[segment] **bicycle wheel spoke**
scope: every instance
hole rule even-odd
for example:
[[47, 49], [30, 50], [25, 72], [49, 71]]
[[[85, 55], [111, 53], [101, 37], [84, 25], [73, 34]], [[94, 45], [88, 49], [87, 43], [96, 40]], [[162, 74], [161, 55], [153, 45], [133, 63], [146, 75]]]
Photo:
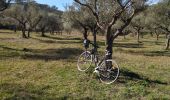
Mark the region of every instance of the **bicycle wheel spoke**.
[[86, 71], [90, 66], [92, 62], [91, 61], [91, 55], [89, 51], [86, 51], [82, 53], [79, 58], [78, 61], [77, 65], [78, 69], [78, 70], [82, 71]]
[[103, 61], [103, 62], [100, 67], [102, 67], [100, 68], [104, 70], [103, 71], [99, 71], [100, 79], [103, 83], [110, 84], [114, 82], [114, 80], [115, 82], [118, 77], [119, 73], [119, 68], [115, 61], [112, 61], [112, 68], [110, 69], [106, 69], [108, 68], [106, 64], [105, 65], [105, 61]]

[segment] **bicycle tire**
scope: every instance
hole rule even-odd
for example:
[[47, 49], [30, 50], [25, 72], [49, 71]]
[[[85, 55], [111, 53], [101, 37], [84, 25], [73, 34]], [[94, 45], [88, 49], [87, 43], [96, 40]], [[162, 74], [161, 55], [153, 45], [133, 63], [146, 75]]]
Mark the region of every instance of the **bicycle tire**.
[[112, 63], [112, 68], [107, 70], [106, 69], [102, 69], [103, 68], [107, 68], [106, 63], [105, 65], [105, 60], [100, 64], [99, 69], [100, 69], [102, 70], [99, 70], [99, 77], [101, 82], [106, 84], [110, 84], [116, 81], [119, 76], [120, 71], [119, 73], [119, 67], [116, 62], [116, 61], [109, 59], [111, 60], [106, 60], [106, 62], [109, 61], [113, 62]]
[[91, 59], [91, 55], [90, 51], [86, 51], [82, 53], [79, 57], [77, 63], [77, 67], [79, 71], [83, 71], [84, 72], [88, 70], [92, 63]]

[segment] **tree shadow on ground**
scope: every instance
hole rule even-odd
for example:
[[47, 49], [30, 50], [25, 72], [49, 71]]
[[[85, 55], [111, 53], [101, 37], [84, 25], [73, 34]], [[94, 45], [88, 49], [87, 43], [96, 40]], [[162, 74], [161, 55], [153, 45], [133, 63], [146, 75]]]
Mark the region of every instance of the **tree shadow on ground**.
[[149, 84], [155, 84], [168, 85], [168, 83], [167, 82], [163, 82], [159, 80], [151, 80], [147, 77], [140, 75], [134, 72], [127, 69], [121, 69], [120, 71], [120, 75], [118, 81], [120, 83], [126, 83], [130, 81], [143, 81], [148, 83]]
[[166, 50], [162, 50], [164, 51], [150, 51], [146, 53], [143, 54], [146, 56], [165, 56], [170, 57], [170, 51]]
[[15, 40], [17, 38], [0, 38], [0, 40]]
[[10, 58], [20, 57], [24, 59], [35, 60], [43, 60], [47, 61], [52, 60], [67, 60], [65, 59], [70, 60], [77, 59], [77, 57], [81, 54], [83, 50], [82, 49], [74, 48], [69, 48], [53, 49], [27, 49], [29, 48], [17, 49], [13, 48], [4, 46], [2, 45], [0, 45], [0, 49], [1, 48], [5, 49], [2, 51], [6, 50], [10, 50], [7, 53], [3, 52], [3, 55], [0, 55], [0, 58], [4, 58], [2, 59], [7, 58], [5, 59]]
[[52, 39], [57, 40], [83, 40], [80, 38], [76, 38], [68, 37], [64, 38], [58, 37], [54, 36], [56, 37], [46, 35], [44, 38]]
[[38, 38], [36, 38], [30, 37], [33, 39], [38, 41], [42, 43], [57, 43], [57, 41], [51, 40], [46, 40]]
[[0, 31], [0, 35], [1, 33], [4, 34], [11, 34], [15, 32], [12, 32]]
[[114, 50], [117, 51], [131, 54], [135, 55], [139, 55], [150, 56], [165, 56], [170, 57], [170, 50], [154, 51], [149, 51], [141, 50], [143, 51], [130, 50], [126, 50], [119, 48]]
[[154, 41], [144, 40], [141, 42], [148, 43], [151, 45], [155, 44], [156, 45], [161, 45], [165, 44], [165, 42], [157, 40]]
[[[0, 59], [5, 59], [17, 57], [20, 57], [20, 52], [24, 51], [22, 49], [18, 49], [5, 46], [1, 45], [0, 46]], [[1, 50], [1, 48], [2, 48], [2, 49]]]
[[71, 100], [69, 99], [74, 100], [74, 99], [77, 100], [94, 100], [90, 97], [85, 97], [77, 99], [75, 99], [79, 97], [74, 98], [76, 97], [66, 96], [62, 96], [64, 97], [60, 97], [55, 100]]
[[51, 40], [48, 40], [36, 38], [32, 38], [32, 39], [37, 40], [42, 43], [48, 43], [46, 44], [53, 43], [66, 44], [70, 44], [83, 43], [81, 42], [83, 41], [79, 40], [74, 39], [77, 41], [71, 41], [71, 38], [70, 40], [68, 39], [69, 40], [64, 40], [64, 39], [59, 41], [53, 40], [55, 39]]
[[62, 60], [69, 59], [67, 60], [72, 59], [70, 60], [76, 59], [78, 55], [80, 55], [83, 50], [76, 48], [63, 48], [61, 49], [47, 49], [43, 50], [39, 49], [28, 49], [26, 54], [22, 56], [23, 59], [27, 59], [38, 60], [43, 60], [47, 61], [52, 60]]
[[[143, 43], [113, 43], [113, 47], [117, 47], [126, 48], [144, 48], [143, 45]], [[97, 42], [99, 46], [105, 46], [105, 42], [104, 42], [99, 41]]]
[[15, 48], [8, 47], [3, 45], [0, 45], [0, 48], [2, 48], [6, 50], [10, 50], [19, 51], [23, 51]]
[[113, 46], [116, 47], [130, 48], [144, 48], [142, 43], [114, 43]]
[[63, 44], [82, 44], [83, 46], [83, 42], [81, 41], [59, 41], [56, 43]]

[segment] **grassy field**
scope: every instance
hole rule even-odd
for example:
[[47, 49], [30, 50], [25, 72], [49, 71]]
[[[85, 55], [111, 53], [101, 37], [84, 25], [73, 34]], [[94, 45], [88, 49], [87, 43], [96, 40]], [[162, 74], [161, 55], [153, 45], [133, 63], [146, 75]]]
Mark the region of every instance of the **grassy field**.
[[[127, 99], [138, 100], [160, 100], [158, 99], [169, 100], [170, 98], [170, 51], [164, 50], [165, 46], [165, 40], [162, 35], [159, 41], [156, 42], [156, 38], [152, 37], [146, 36], [142, 39], [143, 42], [139, 44], [135, 41], [137, 40], [133, 37], [128, 37], [125, 39], [121, 37], [115, 40], [114, 47], [113, 57], [117, 62], [121, 69], [121, 74], [118, 80], [114, 83], [110, 85], [103, 84], [99, 80], [94, 74], [90, 73], [82, 73], [77, 70], [76, 62], [78, 57], [84, 49], [83, 48], [81, 35], [75, 35], [69, 36], [65, 35], [61, 36], [56, 35], [54, 36], [49, 35], [43, 38], [38, 35], [40, 34], [32, 34], [32, 39], [22, 39], [19, 33], [15, 34], [9, 31], [1, 30], [0, 33], [0, 100], [70, 100], [74, 99], [89, 100], [123, 100]], [[98, 36], [99, 43], [101, 47], [99, 51], [103, 54], [102, 51], [104, 51], [104, 37]]]

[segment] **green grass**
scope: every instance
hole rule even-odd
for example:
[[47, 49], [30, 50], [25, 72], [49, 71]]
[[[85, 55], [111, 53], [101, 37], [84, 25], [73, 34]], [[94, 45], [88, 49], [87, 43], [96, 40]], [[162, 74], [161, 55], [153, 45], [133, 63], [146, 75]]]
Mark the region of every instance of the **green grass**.
[[[32, 34], [32, 39], [22, 39], [19, 32], [15, 34], [13, 34], [9, 31], [0, 30], [0, 35], [0, 100], [64, 100], [71, 99], [94, 100], [92, 99], [101, 100], [109, 100], [116, 99], [121, 100], [128, 99], [133, 100], [144, 99], [158, 100], [156, 99], [170, 100], [170, 51], [164, 50], [165, 44], [165, 40], [162, 36], [159, 41], [156, 41], [156, 38], [152, 37], [146, 36], [142, 39], [142, 43], [138, 44], [134, 37], [127, 37], [127, 39], [123, 39], [122, 36], [115, 40], [113, 52], [113, 57], [117, 62], [121, 69], [121, 73], [119, 79], [114, 83], [110, 85], [107, 85], [100, 82], [96, 75], [89, 73], [82, 73], [77, 70], [76, 61], [78, 57], [84, 49], [82, 45], [81, 35], [75, 35], [69, 36], [65, 35], [61, 36], [56, 35], [54, 36], [49, 35], [43, 38], [38, 35], [40, 34]], [[99, 51], [103, 54], [105, 46], [104, 45], [104, 37], [98, 36], [99, 43], [101, 47]]]

